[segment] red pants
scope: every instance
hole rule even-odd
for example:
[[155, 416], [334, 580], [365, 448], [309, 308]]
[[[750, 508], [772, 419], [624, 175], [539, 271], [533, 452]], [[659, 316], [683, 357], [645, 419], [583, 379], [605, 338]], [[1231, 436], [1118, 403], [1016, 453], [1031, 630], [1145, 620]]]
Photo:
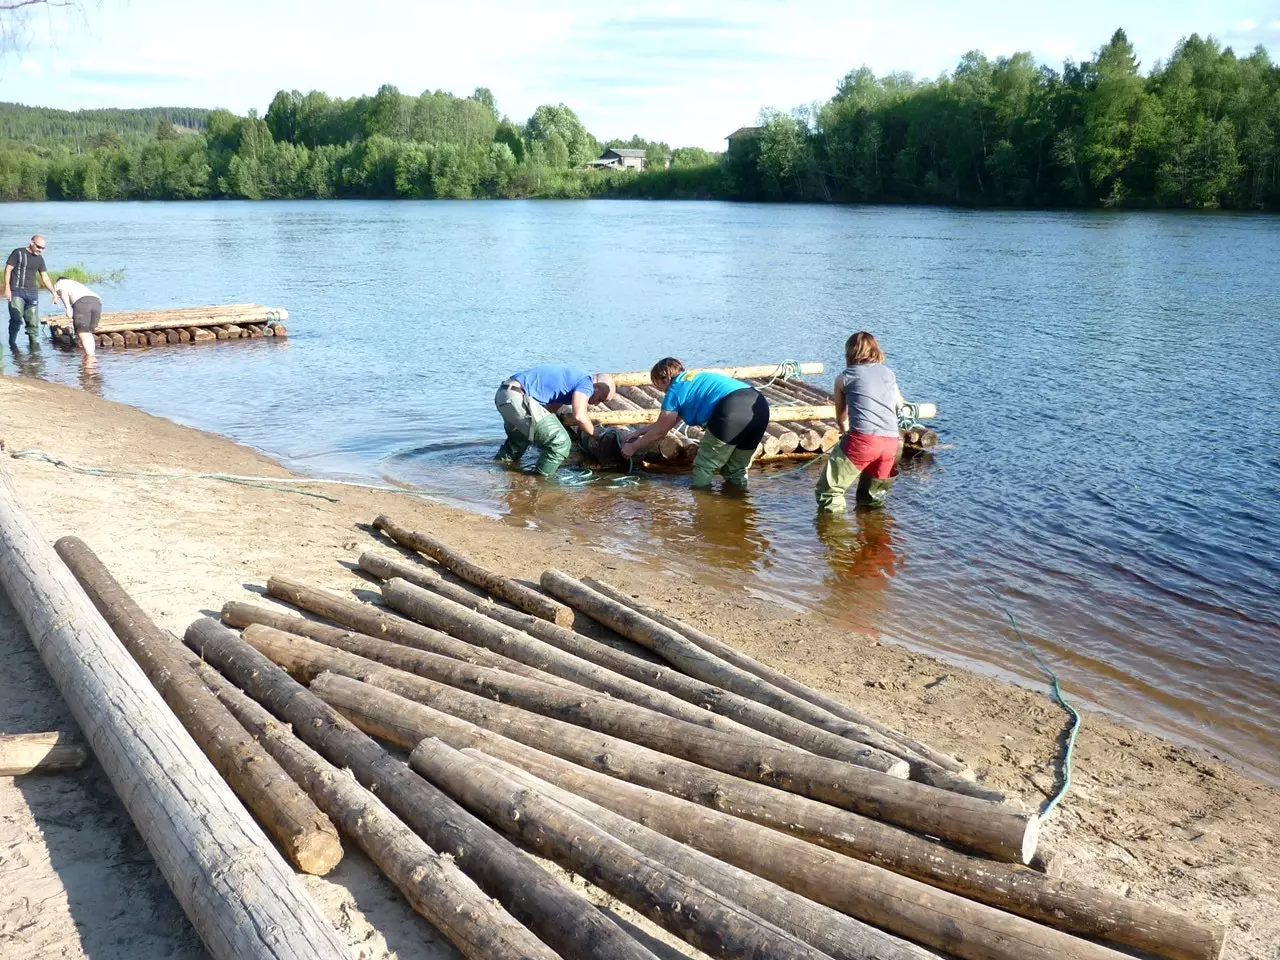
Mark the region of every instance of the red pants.
[[896, 436], [869, 435], [850, 432], [842, 439], [842, 450], [857, 470], [863, 471], [871, 478], [886, 479], [892, 476], [900, 438]]

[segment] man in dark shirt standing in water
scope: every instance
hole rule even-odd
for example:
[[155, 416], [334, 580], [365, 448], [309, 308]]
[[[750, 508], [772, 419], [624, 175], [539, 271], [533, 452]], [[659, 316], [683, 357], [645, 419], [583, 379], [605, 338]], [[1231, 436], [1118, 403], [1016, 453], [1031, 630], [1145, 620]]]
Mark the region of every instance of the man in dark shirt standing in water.
[[33, 348], [38, 346], [39, 325], [38, 288], [41, 283], [49, 291], [56, 305], [59, 300], [42, 255], [46, 245], [43, 235], [34, 235], [27, 247], [14, 249], [7, 259], [4, 270], [3, 296], [9, 303], [9, 343], [14, 346], [19, 331], [25, 322], [30, 344]]

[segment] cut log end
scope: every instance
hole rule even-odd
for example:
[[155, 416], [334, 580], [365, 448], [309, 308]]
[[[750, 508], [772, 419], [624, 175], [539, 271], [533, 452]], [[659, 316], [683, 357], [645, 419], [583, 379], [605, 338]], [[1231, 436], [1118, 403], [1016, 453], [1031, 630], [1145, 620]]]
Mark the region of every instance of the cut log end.
[[1027, 817], [1027, 823], [1022, 842], [1021, 853], [1021, 863], [1027, 865], [1031, 863], [1035, 857], [1038, 844], [1041, 819], [1037, 814]]

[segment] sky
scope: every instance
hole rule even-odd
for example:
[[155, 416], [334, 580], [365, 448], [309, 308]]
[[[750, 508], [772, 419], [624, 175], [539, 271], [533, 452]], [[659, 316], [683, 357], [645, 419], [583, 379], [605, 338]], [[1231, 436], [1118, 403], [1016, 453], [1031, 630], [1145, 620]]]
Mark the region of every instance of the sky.
[[1015, 0], [878, 0], [695, 0], [610, 3], [606, 0], [476, 0], [442, 3], [425, 0], [221, 0], [82, 0], [77, 10], [37, 9], [16, 30], [17, 48], [0, 57], [0, 100], [70, 109], [166, 105], [264, 111], [278, 89], [318, 90], [345, 97], [371, 93], [387, 82], [410, 94], [442, 89], [465, 96], [481, 85], [493, 90], [500, 111], [521, 122], [541, 103], [567, 103], [599, 139], [640, 135], [674, 145], [722, 149], [724, 135], [755, 120], [762, 108], [786, 109], [829, 98], [843, 75], [866, 64], [879, 74], [904, 70], [927, 78], [952, 69], [965, 52], [977, 48], [993, 58], [1025, 50], [1052, 66], [1089, 57], [1120, 26], [1126, 30], [1146, 71], [1189, 33], [1210, 34], [1244, 54], [1261, 44], [1280, 60], [1280, 0], [1086, 0], [1054, 5]]

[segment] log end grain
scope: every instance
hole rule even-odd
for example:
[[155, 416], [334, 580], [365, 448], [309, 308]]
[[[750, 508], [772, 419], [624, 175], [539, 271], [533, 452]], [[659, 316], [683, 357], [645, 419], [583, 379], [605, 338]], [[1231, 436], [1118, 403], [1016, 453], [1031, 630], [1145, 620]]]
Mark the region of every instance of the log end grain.
[[7, 735], [0, 736], [0, 777], [18, 776], [33, 773], [49, 773], [76, 770], [86, 764], [90, 754], [83, 744], [75, 743], [67, 734], [60, 732], [43, 733]]
[[287, 335], [287, 328], [282, 324], [275, 324], [273, 328], [275, 338], [285, 338]]
[[318, 876], [327, 875], [342, 860], [344, 853], [339, 835], [329, 819], [325, 818], [315, 818], [310, 829], [300, 833], [291, 839], [286, 855], [299, 869], [308, 874]]

